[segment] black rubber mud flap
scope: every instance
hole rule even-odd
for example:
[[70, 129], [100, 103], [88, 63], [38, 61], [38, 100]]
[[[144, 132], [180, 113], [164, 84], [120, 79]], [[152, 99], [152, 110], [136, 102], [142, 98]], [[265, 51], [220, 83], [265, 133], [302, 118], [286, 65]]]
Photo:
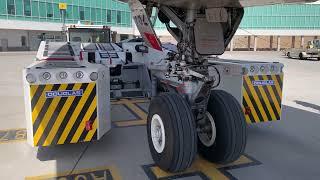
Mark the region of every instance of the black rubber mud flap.
[[208, 147], [201, 143], [201, 141], [198, 141], [198, 149], [200, 154], [206, 159], [212, 162], [223, 164], [230, 163], [238, 159], [244, 152], [246, 146], [247, 132], [247, 128], [245, 120], [244, 114], [238, 101], [230, 94], [224, 91], [220, 90], [215, 90], [211, 92], [207, 110], [212, 116], [214, 120], [216, 128], [216, 137], [215, 141], [212, 145]]
[[[177, 172], [182, 171], [190, 167], [194, 159], [197, 152], [197, 139], [195, 121], [191, 109], [189, 105], [183, 97], [175, 93], [166, 92], [152, 98], [149, 108], [149, 112], [147, 120], [147, 127], [148, 141], [151, 154], [156, 164], [162, 169], [166, 171], [173, 172]], [[154, 147], [152, 140], [151, 133], [151, 124], [152, 118], [155, 114], [159, 115], [162, 120], [165, 132], [165, 145], [163, 151], [159, 154]]]

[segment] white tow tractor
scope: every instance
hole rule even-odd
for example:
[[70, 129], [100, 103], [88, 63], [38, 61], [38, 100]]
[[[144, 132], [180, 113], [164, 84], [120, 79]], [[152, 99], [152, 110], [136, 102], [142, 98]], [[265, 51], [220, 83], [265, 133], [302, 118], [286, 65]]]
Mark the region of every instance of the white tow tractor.
[[136, 51], [132, 53], [120, 46], [116, 43], [111, 42], [111, 30], [109, 26], [95, 25], [84, 25], [79, 24], [75, 25], [69, 25], [67, 29], [68, 42], [77, 42], [81, 43], [80, 60], [95, 64], [102, 64], [108, 67], [110, 71], [110, 93], [112, 99], [127, 98], [137, 98], [150, 97], [151, 82], [147, 80], [149, 76], [148, 74], [147, 67], [142, 61], [132, 61], [137, 59], [136, 57], [132, 58], [138, 54], [143, 54], [143, 48], [146, 46], [135, 45]]
[[[246, 147], [247, 135], [246, 124], [280, 120], [283, 77], [283, 65], [279, 63], [239, 61], [215, 58], [211, 55], [222, 55], [234, 35], [242, 19], [244, 12], [243, 7], [288, 2], [297, 2], [297, 0], [273, 1], [269, 0], [251, 1], [234, 0], [226, 1], [220, 1], [204, 0], [196, 3], [192, 0], [160, 0], [156, 1], [140, 0], [122, 0], [129, 3], [133, 17], [145, 43], [136, 45], [123, 43], [121, 49], [128, 55], [124, 60], [132, 60], [123, 66], [122, 70], [128, 65], [133, 65], [137, 64], [144, 69], [139, 69], [128, 66], [128, 71], [121, 71], [121, 77], [140, 78], [139, 82], [146, 85], [144, 90], [152, 96], [149, 108], [147, 122], [147, 137], [151, 154], [155, 162], [161, 169], [172, 172], [182, 171], [190, 167], [195, 157], [198, 152], [209, 161], [225, 164], [235, 161], [242, 155]], [[71, 116], [64, 116], [62, 124], [55, 115], [61, 113], [53, 108], [52, 113], [40, 116], [34, 122], [32, 105], [39, 102], [56, 101], [55, 107], [60, 107], [62, 90], [49, 86], [48, 90], [29, 90], [26, 97], [38, 92], [41, 101], [26, 98], [26, 109], [30, 108], [28, 123], [30, 128], [41, 127], [40, 131], [28, 131], [32, 138], [38, 138], [43, 132], [42, 138], [52, 131], [56, 133], [54, 138], [61, 139], [66, 143], [72, 143], [88, 134], [84, 129], [90, 130], [92, 120], [85, 115], [78, 118], [77, 111], [70, 110]], [[153, 9], [157, 9], [157, 15], [160, 21], [166, 25], [167, 29], [177, 41], [177, 49], [173, 51], [164, 50], [157, 37], [150, 21]], [[25, 72], [24, 76], [27, 89], [41, 79], [41, 83], [50, 85], [55, 82], [47, 80], [48, 74], [43, 71], [32, 76]], [[112, 76], [109, 74], [83, 73], [83, 77], [96, 79], [107, 76], [104, 87], [112, 87]], [[69, 98], [84, 97], [79, 88], [67, 94]], [[98, 67], [111, 68], [96, 57], [91, 64], [101, 63]], [[51, 77], [59, 77], [64, 68], [53, 71]], [[104, 88], [104, 93], [108, 95], [112, 92], [113, 88]], [[76, 123], [81, 130], [69, 130]], [[75, 71], [67, 77], [78, 77]], [[57, 94], [57, 96], [46, 96], [46, 93]], [[62, 129], [56, 127], [55, 124], [61, 124]], [[122, 92], [123, 88], [118, 88], [116, 92]], [[104, 101], [110, 101], [107, 96]], [[103, 108], [107, 104], [101, 104]], [[125, 94], [119, 93], [120, 97]], [[43, 122], [39, 127], [39, 122]], [[47, 71], [51, 71], [49, 67]]]
[[301, 60], [305, 60], [314, 58], [320, 61], [320, 39], [315, 39], [311, 41], [308, 41], [306, 48], [294, 48], [288, 49], [285, 51], [285, 55], [289, 58], [298, 58]]

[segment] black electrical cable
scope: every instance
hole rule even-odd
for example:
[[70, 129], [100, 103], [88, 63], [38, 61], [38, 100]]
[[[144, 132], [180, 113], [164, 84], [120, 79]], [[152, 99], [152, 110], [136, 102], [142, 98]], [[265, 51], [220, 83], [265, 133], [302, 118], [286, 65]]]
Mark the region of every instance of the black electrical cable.
[[80, 161], [85, 153], [89, 147], [90, 143], [88, 143], [85, 148], [81, 153], [77, 161], [74, 165], [71, 171], [70, 171], [68, 175], [71, 175], [74, 171]]

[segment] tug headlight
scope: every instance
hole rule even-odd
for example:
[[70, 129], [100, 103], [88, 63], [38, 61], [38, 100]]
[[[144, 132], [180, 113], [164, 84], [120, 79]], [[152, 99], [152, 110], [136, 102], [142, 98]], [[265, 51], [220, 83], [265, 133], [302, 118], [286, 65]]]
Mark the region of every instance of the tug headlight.
[[46, 73], [43, 73], [42, 77], [44, 78], [42, 79], [49, 80], [51, 78], [51, 74], [49, 72], [45, 72]]
[[247, 75], [248, 73], [248, 69], [245, 67], [242, 68], [242, 73], [243, 75]]
[[75, 77], [78, 79], [82, 79], [84, 76], [83, 72], [79, 71], [78, 70], [75, 74]]
[[68, 76], [67, 72], [61, 72], [60, 71], [59, 76], [61, 79], [66, 79]]
[[93, 72], [90, 74], [90, 78], [92, 81], [96, 81], [98, 78], [98, 73], [97, 72]]
[[35, 83], [36, 81], [36, 77], [35, 76], [31, 74], [27, 74], [26, 77], [27, 82], [30, 83]]
[[250, 66], [249, 70], [251, 74], [252, 73], [255, 73], [258, 69], [257, 70], [255, 66]]
[[271, 73], [275, 73], [279, 70], [278, 69], [275, 65], [271, 65], [270, 70]]
[[260, 68], [260, 72], [263, 73], [268, 73], [270, 69], [268, 68], [270, 67], [266, 66], [262, 65]]

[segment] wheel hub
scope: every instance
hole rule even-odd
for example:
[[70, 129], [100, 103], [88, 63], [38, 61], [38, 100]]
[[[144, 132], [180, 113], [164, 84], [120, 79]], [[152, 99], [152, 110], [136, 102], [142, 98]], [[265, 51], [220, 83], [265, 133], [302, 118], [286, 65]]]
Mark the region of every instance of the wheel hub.
[[158, 153], [162, 153], [164, 149], [165, 145], [165, 132], [163, 122], [161, 118], [158, 114], [154, 114], [152, 117], [151, 124], [151, 134], [153, 146]]
[[212, 116], [209, 112], [206, 112], [206, 116], [205, 121], [203, 124], [199, 125], [198, 130], [198, 135], [199, 139], [203, 145], [207, 146], [208, 147], [212, 146], [214, 144], [216, 136], [216, 129], [213, 117]]

